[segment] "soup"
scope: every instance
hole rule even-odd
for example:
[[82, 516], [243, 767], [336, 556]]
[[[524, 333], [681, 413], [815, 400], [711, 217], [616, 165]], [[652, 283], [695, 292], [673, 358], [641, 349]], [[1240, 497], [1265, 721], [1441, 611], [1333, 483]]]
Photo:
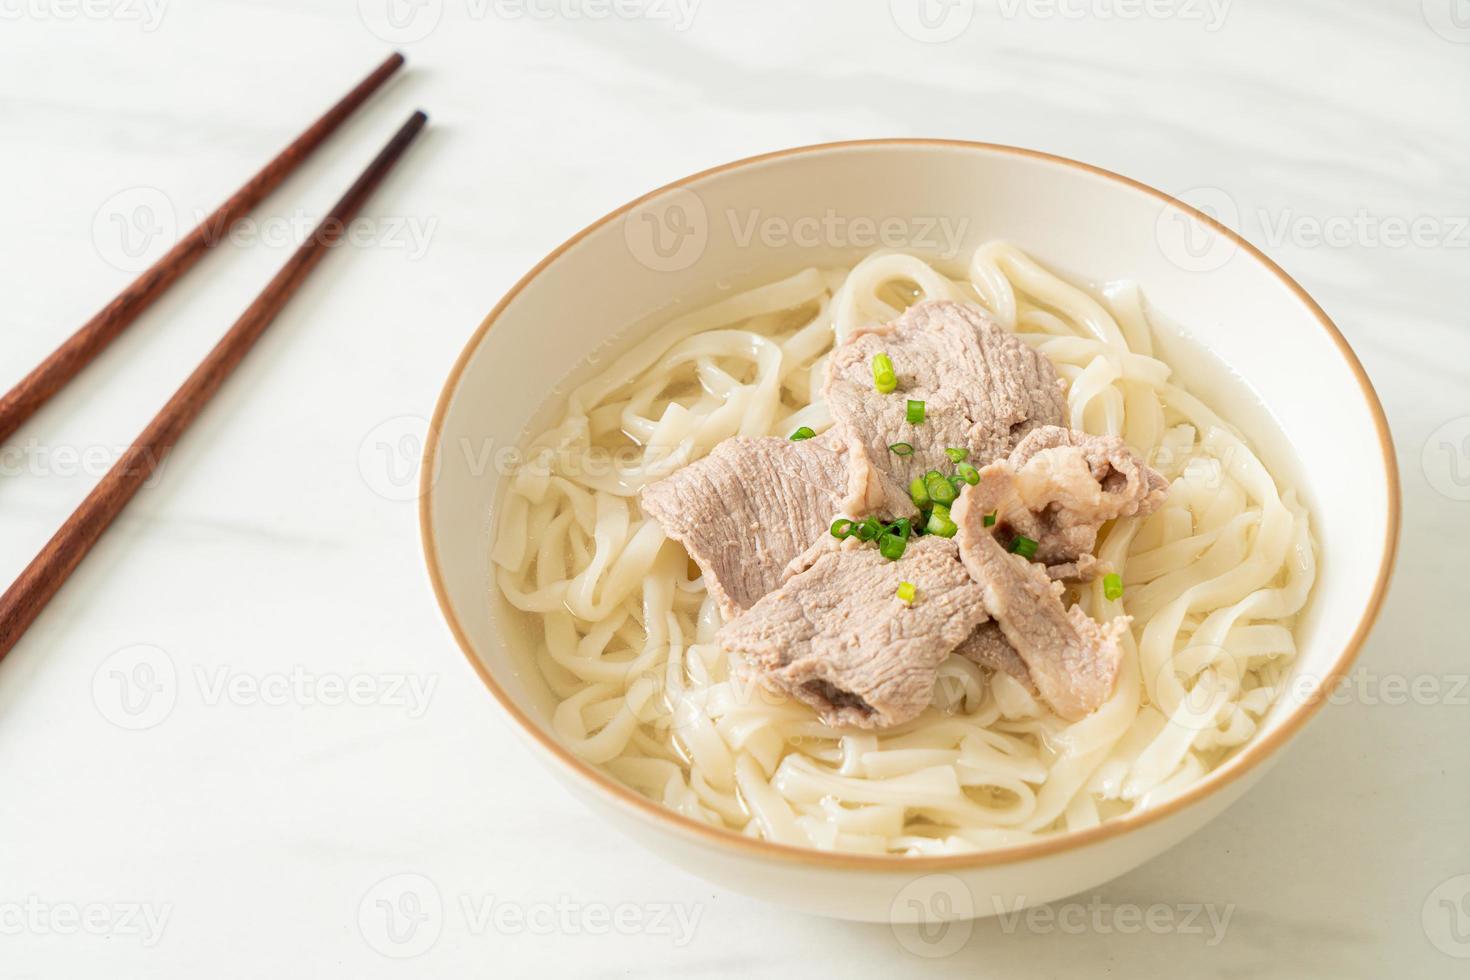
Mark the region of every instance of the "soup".
[[1095, 294], [1068, 283], [1013, 247], [991, 242], [961, 267], [941, 269], [912, 254], [876, 253], [849, 269], [812, 269], [727, 298], [658, 328], [572, 392], [549, 429], [530, 438], [503, 497], [492, 558], [499, 589], [535, 622], [539, 667], [557, 700], [554, 731], [573, 752], [634, 789], [691, 818], [782, 843], [837, 850], [916, 855], [982, 850], [1094, 825], [1177, 795], [1249, 739], [1279, 692], [1295, 649], [1292, 628], [1316, 575], [1308, 512], [1228, 422], [1170, 378], [1136, 288], [1122, 284]]

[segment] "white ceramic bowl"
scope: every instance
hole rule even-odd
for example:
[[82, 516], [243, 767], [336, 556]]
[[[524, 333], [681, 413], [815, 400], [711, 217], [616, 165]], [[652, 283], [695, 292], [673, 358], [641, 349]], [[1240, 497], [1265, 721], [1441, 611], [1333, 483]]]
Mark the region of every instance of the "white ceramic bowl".
[[[432, 421], [423, 469], [422, 530], [430, 577], [452, 632], [500, 705], [537, 753], [594, 810], [649, 848], [717, 884], [813, 913], [872, 921], [976, 916], [1074, 894], [1127, 871], [1186, 837], [1239, 797], [1323, 700], [1316, 696], [1348, 669], [1376, 616], [1390, 573], [1398, 533], [1399, 493], [1393, 452], [1381, 407], [1355, 355], [1320, 308], [1265, 256], [1223, 226], [1151, 188], [1093, 167], [1031, 151], [996, 145], [901, 139], [805, 147], [743, 160], [683, 179], [617, 210], [568, 240], [518, 282], [473, 334], [448, 379]], [[886, 230], [905, 244], [948, 250], [943, 233], [962, 231], [961, 249], [1002, 237], [1061, 272], [1100, 281], [1135, 278], [1152, 306], [1225, 362], [1259, 402], [1229, 411], [1277, 471], [1289, 474], [1311, 505], [1320, 552], [1320, 578], [1299, 630], [1296, 694], [1280, 701], [1254, 739], [1188, 792], [1158, 807], [1083, 831], [974, 855], [925, 858], [852, 856], [765, 843], [684, 819], [598, 773], [560, 746], [548, 722], [552, 701], [531, 661], [524, 631], [509, 628], [512, 612], [491, 586], [492, 512], [501, 483], [487, 459], [517, 444], [530, 420], [585, 356], [623, 330], [710, 301], [721, 287], [752, 285], [812, 265], [850, 263], [873, 248]], [[1197, 393], [1223, 399], [1226, 371], [1185, 373]]]

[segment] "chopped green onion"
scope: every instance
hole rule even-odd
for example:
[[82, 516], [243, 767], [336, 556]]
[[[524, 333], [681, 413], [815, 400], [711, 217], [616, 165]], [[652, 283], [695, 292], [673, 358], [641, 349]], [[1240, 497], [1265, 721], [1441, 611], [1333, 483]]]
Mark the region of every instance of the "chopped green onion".
[[1029, 560], [1034, 557], [1037, 549], [1037, 542], [1021, 534], [1012, 542], [1010, 550], [1014, 553], [1018, 554]]
[[906, 442], [900, 442], [889, 445], [890, 451], [899, 456], [908, 456], [912, 455], [914, 451], [914, 447], [910, 444]]
[[870, 517], [854, 527], [853, 532], [861, 541], [868, 542], [876, 540], [883, 532], [883, 526], [876, 518]]
[[930, 516], [926, 529], [928, 533], [948, 538], [954, 537], [957, 531], [957, 526], [951, 518], [949, 508], [941, 504], [936, 504]]
[[963, 478], [957, 474], [946, 478], [950, 484], [954, 489], [957, 497], [963, 490], [966, 484]]
[[937, 504], [948, 506], [957, 498], [958, 492], [948, 479], [936, 471], [929, 471], [924, 478], [929, 498]]
[[991, 527], [995, 525], [997, 518], [997, 512], [991, 512], [991, 513], [984, 515], [983, 524], [986, 527]]
[[930, 506], [931, 501], [927, 489], [925, 476], [917, 476], [911, 482], [909, 488], [910, 497], [916, 507], [922, 510]]
[[967, 459], [969, 454], [968, 450], [963, 448], [952, 448], [945, 448], [945, 453], [952, 462], [959, 463]]
[[1104, 576], [1103, 583], [1105, 597], [1110, 601], [1115, 601], [1121, 598], [1124, 592], [1124, 586], [1120, 575], [1116, 573], [1110, 573]]
[[879, 549], [884, 558], [891, 560], [897, 560], [902, 557], [907, 543], [905, 538], [892, 533], [884, 533], [879, 540]]
[[911, 424], [919, 424], [925, 421], [925, 402], [921, 400], [908, 399], [906, 407], [906, 419]]
[[807, 426], [801, 426], [794, 431], [789, 438], [792, 441], [800, 441], [813, 438], [816, 434], [813, 429]]
[[872, 370], [875, 388], [879, 394], [885, 394], [893, 392], [897, 386], [897, 379], [891, 359], [884, 353], [880, 353], [874, 356], [872, 363]]
[[890, 526], [890, 532], [898, 535], [906, 541], [911, 533], [911, 523], [909, 518], [901, 518]]
[[896, 595], [898, 599], [906, 604], [910, 605], [914, 602], [916, 595], [916, 589], [913, 583], [907, 581], [903, 581], [897, 586]]
[[956, 475], [963, 479], [966, 484], [975, 485], [980, 481], [980, 475], [978, 471], [974, 466], [967, 462], [961, 461], [956, 465]]
[[840, 540], [848, 537], [853, 533], [854, 521], [844, 518], [840, 518], [831, 525], [830, 532], [832, 536]]

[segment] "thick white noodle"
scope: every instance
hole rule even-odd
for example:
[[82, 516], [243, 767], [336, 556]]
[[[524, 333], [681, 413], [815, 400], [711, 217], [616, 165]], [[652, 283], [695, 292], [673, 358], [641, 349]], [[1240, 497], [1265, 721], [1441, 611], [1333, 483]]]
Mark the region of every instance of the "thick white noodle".
[[[810, 269], [679, 318], [628, 350], [572, 393], [558, 422], [528, 444], [504, 496], [493, 560], [500, 589], [532, 621], [543, 675], [558, 700], [553, 729], [570, 749], [631, 787], [691, 818], [792, 845], [871, 853], [940, 854], [996, 847], [1095, 824], [1177, 795], [1255, 733], [1295, 652], [1293, 626], [1316, 576], [1308, 513], [1229, 425], [1172, 380], [1170, 366], [1157, 358], [1138, 288], [1116, 283], [1097, 296], [1064, 281], [1012, 246], [997, 242], [978, 248], [958, 280], [913, 255], [877, 252], [849, 270]], [[836, 341], [925, 297], [974, 300], [1053, 361], [1068, 384], [1068, 422], [1093, 433], [1121, 435], [1171, 480], [1171, 495], [1158, 514], [1105, 527], [1097, 552], [1124, 576], [1125, 598], [1109, 602], [1099, 581], [1073, 590], [1093, 617], [1134, 616], [1116, 693], [1098, 711], [1073, 724], [1058, 718], [1016, 681], [952, 656], [943, 666], [931, 709], [902, 728], [879, 732], [829, 730], [807, 709], [737, 677], [713, 638], [720, 619], [682, 549], [638, 509], [637, 491], [734, 435], [786, 435], [802, 424], [821, 431], [831, 420], [819, 396], [826, 356]]]

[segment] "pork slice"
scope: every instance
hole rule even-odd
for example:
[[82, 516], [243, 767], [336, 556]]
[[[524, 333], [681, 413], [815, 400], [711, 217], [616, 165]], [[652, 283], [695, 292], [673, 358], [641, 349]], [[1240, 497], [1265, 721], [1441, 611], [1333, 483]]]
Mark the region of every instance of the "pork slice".
[[1056, 426], [1044, 426], [1029, 433], [1008, 456], [981, 469], [975, 505], [996, 516], [996, 533], [1006, 544], [1020, 534], [1037, 542], [1035, 559], [1050, 567], [1053, 578], [1089, 578], [1106, 571], [1092, 555], [1100, 528], [1107, 521], [1122, 517], [1147, 515], [1157, 509], [1168, 494], [1167, 478], [1147, 465], [1121, 439], [1088, 434]]
[[993, 620], [988, 620], [979, 625], [953, 652], [993, 671], [1007, 674], [1017, 679], [1030, 689], [1035, 690], [1025, 663], [1007, 639], [998, 623]]
[[1037, 691], [1059, 716], [1071, 720], [1079, 719], [1103, 704], [1112, 692], [1122, 660], [1120, 640], [1130, 618], [1120, 616], [1107, 625], [1095, 622], [1077, 605], [1066, 611], [1061, 602], [1062, 584], [1051, 581], [1043, 565], [1005, 551], [983, 522], [986, 511], [976, 487], [966, 487], [952, 511], [962, 563], [981, 588], [985, 607], [1023, 663]]
[[644, 488], [640, 497], [644, 512], [656, 519], [669, 537], [680, 542], [699, 567], [725, 621], [734, 618], [780, 584], [788, 566], [828, 531], [835, 513], [864, 514], [878, 478], [862, 449], [833, 432], [821, 437], [793, 442], [781, 437], [736, 437], [724, 440], [705, 457]]
[[[906, 490], [912, 478], [933, 469], [947, 473], [954, 469], [943, 450], [964, 447], [977, 467], [1007, 454], [1035, 427], [1061, 423], [1065, 406], [1061, 383], [1049, 359], [995, 324], [981, 309], [957, 302], [930, 301], [917, 304], [891, 323], [857, 332], [832, 352], [824, 393], [835, 420], [861, 442], [877, 469], [886, 476], [886, 511], [894, 517], [914, 512]], [[899, 388], [883, 395], [875, 390], [872, 366], [874, 355], [886, 353], [894, 365]], [[925, 421], [913, 425], [905, 419], [908, 400], [925, 401]], [[894, 454], [887, 447], [897, 443], [909, 443], [915, 451], [907, 457]]]
[[[891, 727], [915, 718], [930, 704], [939, 664], [986, 618], [981, 592], [960, 563], [956, 543], [936, 536], [911, 540], [901, 560], [885, 560], [876, 548], [850, 540], [842, 547], [822, 553], [808, 569], [796, 575], [719, 631], [719, 643], [742, 661], [744, 670], [772, 689], [782, 691], [813, 707], [827, 725], [867, 728]], [[916, 585], [916, 597], [911, 606], [897, 598], [897, 588], [904, 580]]]

